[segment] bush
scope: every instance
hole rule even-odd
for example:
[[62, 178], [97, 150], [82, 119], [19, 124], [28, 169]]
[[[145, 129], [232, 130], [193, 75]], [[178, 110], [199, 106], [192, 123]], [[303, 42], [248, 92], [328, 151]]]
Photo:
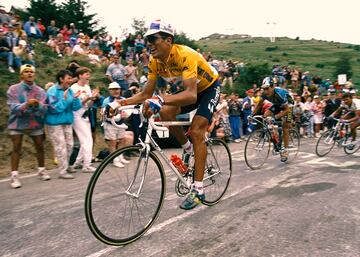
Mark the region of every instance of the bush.
[[314, 65], [316, 66], [314, 67], [319, 68], [323, 68], [326, 66], [324, 64], [318, 63]]
[[284, 52], [283, 51], [282, 56], [288, 56], [288, 53]]
[[354, 50], [359, 51], [360, 51], [360, 45], [354, 45], [353, 48]]
[[275, 62], [279, 63], [281, 61], [279, 59], [275, 58], [271, 60], [273, 61], [271, 62]]
[[266, 46], [265, 51], [274, 51], [278, 50], [278, 47], [276, 46], [274, 47], [267, 47]]
[[300, 39], [298, 35], [295, 39], [295, 40], [299, 40]]
[[295, 65], [296, 63], [296, 61], [289, 61], [288, 64], [291, 65]]
[[352, 71], [351, 60], [351, 56], [347, 55], [342, 55], [335, 64], [335, 70], [333, 74], [334, 78], [335, 77], [339, 74], [347, 74], [347, 78], [351, 78], [353, 73]]

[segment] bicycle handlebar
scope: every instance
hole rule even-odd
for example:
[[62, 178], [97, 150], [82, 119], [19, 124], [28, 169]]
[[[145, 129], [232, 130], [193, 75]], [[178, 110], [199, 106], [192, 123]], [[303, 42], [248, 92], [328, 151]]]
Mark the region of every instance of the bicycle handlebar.
[[[184, 126], [192, 124], [190, 123], [192, 122], [184, 121], [166, 121], [156, 122], [152, 116], [148, 118], [148, 122], [149, 124], [154, 130], [159, 131], [167, 131], [168, 129], [167, 125], [168, 126]], [[141, 122], [140, 127], [142, 127], [143, 122], [145, 119], [142, 112], [142, 105], [125, 105], [127, 106], [123, 106], [116, 108], [119, 112], [127, 110], [133, 110], [132, 114], [133, 113], [140, 114], [140, 116]], [[125, 128], [126, 125], [122, 124], [120, 125], [116, 123], [116, 116], [111, 117], [111, 124], [118, 128]]]

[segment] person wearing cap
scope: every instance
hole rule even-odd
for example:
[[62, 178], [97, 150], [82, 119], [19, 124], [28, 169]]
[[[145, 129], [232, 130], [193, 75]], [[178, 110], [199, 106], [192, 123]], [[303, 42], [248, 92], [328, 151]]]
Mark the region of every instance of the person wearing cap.
[[14, 58], [13, 53], [11, 50], [11, 46], [10, 46], [8, 41], [5, 36], [4, 32], [2, 28], [0, 28], [0, 59], [4, 58], [6, 59], [8, 64], [8, 68], [9, 72], [14, 73], [15, 71], [13, 67], [14, 63]]
[[[134, 135], [132, 131], [126, 131], [126, 125], [121, 128], [114, 126], [109, 119], [107, 119], [104, 113], [108, 112], [110, 107], [109, 104], [113, 102], [117, 99], [125, 99], [121, 95], [121, 89], [120, 85], [116, 82], [111, 82], [108, 88], [110, 96], [104, 99], [102, 107], [103, 120], [104, 136], [109, 149], [110, 154], [115, 151], [115, 150], [125, 146], [131, 145], [134, 140]], [[130, 163], [128, 162], [123, 155], [122, 155], [114, 159], [113, 165], [120, 168], [124, 168], [126, 164]], [[125, 113], [121, 113], [120, 117], [124, 118], [127, 117]], [[117, 125], [121, 125], [122, 120], [117, 121]]]
[[43, 19], [39, 18], [37, 20], [37, 26], [39, 29], [42, 35], [45, 33], [46, 29], [44, 25], [42, 24], [42, 20]]
[[19, 68], [24, 62], [32, 65], [35, 66], [32, 55], [28, 52], [27, 46], [27, 42], [24, 40], [20, 40], [18, 46], [13, 47], [13, 50], [15, 65], [16, 68]]
[[344, 93], [342, 97], [342, 103], [338, 109], [332, 114], [331, 113], [331, 117], [335, 117], [339, 115], [345, 111], [345, 114], [341, 116], [341, 119], [347, 121], [351, 124], [351, 128], [352, 140], [351, 144], [359, 144], [357, 140], [356, 139], [357, 133], [357, 129], [360, 125], [360, 99], [353, 98], [353, 96], [349, 93]]
[[250, 89], [246, 91], [247, 96], [244, 98], [242, 106], [243, 115], [244, 123], [244, 134], [247, 135], [252, 132], [252, 131], [254, 128], [254, 126], [248, 122], [248, 118], [251, 114], [254, 106], [253, 95], [254, 97], [254, 90], [252, 89]]
[[44, 125], [44, 116], [46, 109], [45, 100], [46, 102], [46, 94], [44, 90], [35, 83], [35, 68], [31, 65], [27, 64], [21, 66], [20, 71], [21, 82], [17, 84], [10, 86], [7, 92], [7, 101], [10, 111], [8, 122], [8, 129], [13, 145], [13, 150], [11, 156], [11, 188], [17, 188], [21, 187], [21, 183], [19, 179], [19, 174], [18, 169], [20, 158], [23, 135], [26, 134], [32, 138], [37, 152], [38, 170], [38, 175], [41, 180], [49, 180], [50, 178], [45, 169], [43, 137], [44, 133], [43, 127]]
[[261, 88], [265, 91], [261, 97], [260, 101], [254, 109], [253, 114], [257, 114], [262, 108], [267, 99], [273, 105], [264, 112], [264, 117], [273, 117], [277, 120], [282, 120], [283, 136], [284, 148], [280, 150], [281, 159], [282, 163], [287, 161], [288, 154], [287, 150], [289, 146], [289, 130], [293, 119], [291, 106], [294, 102], [288, 91], [282, 88], [278, 87], [274, 87], [274, 82], [272, 77], [267, 77], [263, 80]]
[[[324, 114], [327, 119], [326, 120], [326, 125], [328, 129], [330, 129], [335, 126], [336, 122], [335, 120], [330, 118], [330, 115], [336, 111], [340, 106], [341, 105], [341, 101], [340, 99], [336, 97], [336, 90], [333, 88], [329, 88], [328, 90], [328, 94], [329, 98], [325, 102]], [[334, 118], [339, 118], [339, 115], [336, 117]]]
[[78, 139], [80, 143], [80, 150], [75, 162], [73, 166], [75, 168], [82, 168], [82, 172], [93, 172], [97, 169], [91, 165], [93, 144], [90, 119], [89, 118], [89, 109], [93, 104], [95, 100], [99, 97], [99, 89], [95, 89], [92, 91], [90, 87], [91, 70], [86, 67], [81, 67], [76, 70], [77, 83], [72, 84], [71, 88], [75, 95], [78, 95], [78, 99], [80, 99], [82, 106], [79, 110], [74, 110], [74, 117], [73, 128], [76, 133]]
[[73, 90], [69, 87], [72, 82], [72, 73], [68, 70], [60, 70], [56, 76], [56, 83], [48, 89], [46, 93], [48, 106], [45, 117], [45, 122], [49, 133], [49, 137], [53, 145], [58, 163], [57, 171], [59, 172], [59, 178], [64, 179], [74, 179], [73, 175], [68, 172], [74, 172], [70, 166], [69, 168], [69, 160], [73, 147], [73, 128], [74, 116], [73, 111], [79, 110], [82, 106], [79, 98], [80, 92], [74, 94]]
[[[184, 150], [183, 159], [184, 163], [187, 164], [191, 153], [194, 152], [195, 160], [195, 167], [194, 186], [185, 200], [179, 207], [186, 210], [194, 208], [205, 199], [205, 194], [203, 186], [203, 181], [207, 152], [205, 141], [205, 136], [220, 96], [220, 85], [218, 79], [218, 74], [215, 69], [210, 66], [203, 56], [187, 46], [174, 44], [174, 28], [170, 25], [160, 20], [156, 20], [151, 23], [149, 28], [144, 36], [151, 53], [149, 65], [148, 80], [143, 91], [127, 99], [118, 100], [118, 104], [122, 105], [144, 103], [144, 113], [146, 117], [159, 112], [162, 120], [175, 121], [178, 114], [183, 113], [187, 113], [193, 110], [197, 109], [196, 113], [191, 124], [191, 138], [193, 146], [185, 135], [183, 128], [179, 127], [170, 127], [170, 131], [181, 145]], [[184, 91], [171, 95], [157, 95], [153, 96], [156, 88], [156, 83], [158, 76], [170, 83], [175, 84], [179, 84]]]

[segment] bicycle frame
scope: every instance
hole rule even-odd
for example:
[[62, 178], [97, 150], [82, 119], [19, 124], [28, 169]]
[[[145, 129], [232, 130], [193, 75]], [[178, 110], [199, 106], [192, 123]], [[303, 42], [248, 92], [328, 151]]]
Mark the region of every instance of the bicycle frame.
[[[262, 125], [262, 129], [268, 136], [271, 141], [272, 144], [275, 148], [276, 146], [276, 145], [273, 139], [269, 126], [270, 125], [266, 122], [261, 121], [260, 118], [263, 119], [264, 119], [264, 117], [260, 115], [255, 115], [255, 116], [251, 118], [250, 122], [255, 121], [256, 124], [258, 124]], [[278, 131], [279, 137], [280, 142], [282, 143], [283, 140], [282, 140], [280, 131]], [[277, 122], [273, 123], [276, 124], [276, 123]]]
[[[172, 126], [180, 126], [191, 125], [191, 122], [181, 121], [165, 121], [155, 122], [153, 117], [148, 118], [148, 126], [145, 139], [143, 142], [139, 137], [140, 142], [138, 145], [142, 146], [142, 152], [144, 152], [145, 164], [143, 169], [141, 181], [136, 193], [131, 192], [138, 174], [140, 162], [141, 159], [139, 159], [134, 177], [125, 193], [133, 197], [138, 198], [142, 188], [146, 174], [147, 167], [147, 163], [151, 146], [158, 152], [161, 158], [169, 167], [175, 174], [182, 183], [190, 190], [188, 183], [177, 169], [172, 163], [152, 137], [151, 135], [153, 130], [160, 131], [168, 131], [167, 127]], [[118, 111], [133, 110], [133, 113], [140, 114], [141, 120], [140, 128], [143, 125], [144, 117], [143, 117], [141, 108], [133, 105], [119, 107]], [[115, 122], [113, 117], [111, 121], [114, 126], [119, 127]]]
[[[335, 126], [334, 127], [334, 133], [333, 137], [338, 145], [339, 146], [343, 146], [342, 144], [346, 142], [351, 135], [350, 124], [349, 122], [343, 121], [342, 121], [339, 119], [334, 118], [335, 121], [337, 122]], [[344, 129], [346, 131], [345, 135], [344, 135], [341, 137], [338, 136], [340, 135], [340, 131]], [[340, 137], [338, 138], [334, 138], [336, 137]]]

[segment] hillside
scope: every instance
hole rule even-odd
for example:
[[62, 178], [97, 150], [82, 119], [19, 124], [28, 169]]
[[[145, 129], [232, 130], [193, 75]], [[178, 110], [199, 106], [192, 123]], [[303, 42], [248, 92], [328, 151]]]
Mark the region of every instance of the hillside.
[[[287, 38], [278, 38], [276, 43], [270, 43], [268, 38], [252, 38], [247, 35], [238, 35], [229, 37], [225, 35], [215, 34], [209, 39], [204, 38], [196, 42], [204, 51], [210, 52], [217, 58], [222, 57], [235, 60], [242, 61], [246, 63], [254, 62], [258, 63], [267, 62], [270, 64], [276, 64], [296, 66], [302, 69], [303, 71], [308, 70], [311, 74], [333, 79], [332, 74], [334, 70], [334, 64], [341, 55], [349, 53], [352, 57], [353, 80], [359, 89], [360, 81], [360, 46], [314, 40], [295, 40]], [[76, 58], [69, 57], [63, 58], [59, 58], [48, 48], [39, 43], [35, 47], [37, 70], [37, 83], [43, 87], [48, 81], [54, 81], [55, 75], [57, 71], [65, 67], [72, 59], [76, 59], [83, 65], [90, 67], [93, 71], [92, 85], [101, 87], [104, 93], [108, 82], [104, 75], [106, 67], [97, 67], [93, 65], [89, 65], [87, 59], [78, 57]], [[6, 104], [6, 93], [8, 86], [18, 82], [20, 76], [16, 73], [12, 74], [8, 72], [5, 62], [1, 60], [0, 72], [0, 178], [9, 175], [10, 156], [12, 145], [7, 134], [6, 126], [8, 114], [8, 108]], [[22, 158], [20, 164], [20, 171], [28, 171], [36, 166], [34, 152], [31, 140], [26, 136], [23, 146]], [[51, 161], [51, 151], [50, 142], [46, 140], [46, 155], [47, 159], [46, 164], [49, 169], [54, 167]], [[96, 152], [105, 146], [103, 139], [98, 137], [96, 145]]]
[[325, 79], [326, 78], [334, 79], [333, 74], [335, 68], [334, 64], [340, 56], [347, 54], [352, 57], [351, 62], [353, 73], [353, 82], [359, 89], [360, 83], [360, 46], [348, 44], [315, 40], [298, 40], [287, 38], [277, 38], [276, 43], [271, 43], [268, 38], [250, 37], [247, 35], [235, 35], [229, 36], [227, 35], [213, 34], [196, 42], [204, 52], [210, 52], [217, 57], [223, 57], [226, 59], [239, 60], [245, 63], [253, 62], [258, 63], [267, 62], [272, 65], [277, 64], [295, 66], [300, 68], [304, 71], [309, 71], [311, 75], [318, 75]]

